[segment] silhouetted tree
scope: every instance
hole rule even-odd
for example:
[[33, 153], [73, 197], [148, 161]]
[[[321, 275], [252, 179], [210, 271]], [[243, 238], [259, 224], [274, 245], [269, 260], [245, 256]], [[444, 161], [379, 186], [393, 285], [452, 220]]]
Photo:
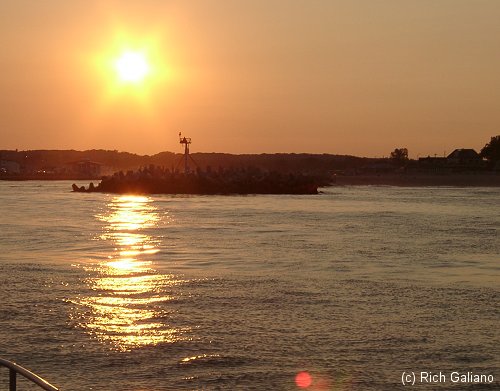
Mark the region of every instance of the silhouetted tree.
[[408, 149], [406, 148], [396, 148], [390, 155], [391, 159], [397, 163], [400, 164], [406, 163], [408, 160]]
[[482, 149], [480, 153], [480, 156], [487, 159], [488, 160], [493, 162], [500, 161], [500, 135], [499, 135], [491, 137], [490, 142], [485, 145]]

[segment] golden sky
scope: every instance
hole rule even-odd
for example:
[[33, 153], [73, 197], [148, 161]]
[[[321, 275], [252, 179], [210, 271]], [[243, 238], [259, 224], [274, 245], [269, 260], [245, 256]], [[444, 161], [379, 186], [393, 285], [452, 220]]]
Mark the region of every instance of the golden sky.
[[[178, 131], [193, 138], [192, 151], [242, 153], [285, 152], [335, 153], [365, 156], [386, 156], [396, 147], [408, 147], [411, 157], [448, 153], [459, 146], [479, 149], [500, 131], [500, 0], [196, 0], [184, 1], [150, 0], [104, 1], [88, 0], [0, 1], [0, 149], [115, 149], [150, 155], [165, 150], [179, 152]], [[120, 79], [115, 63], [126, 52], [141, 53], [149, 70], [142, 80], [131, 83]]]

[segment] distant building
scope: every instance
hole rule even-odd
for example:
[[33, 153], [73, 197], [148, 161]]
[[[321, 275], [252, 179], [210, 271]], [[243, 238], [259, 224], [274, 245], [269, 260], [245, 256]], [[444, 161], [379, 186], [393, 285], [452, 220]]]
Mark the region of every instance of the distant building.
[[21, 170], [21, 167], [19, 163], [15, 161], [9, 160], [0, 160], [0, 173], [11, 174], [19, 174]]
[[416, 168], [420, 170], [445, 173], [450, 172], [474, 170], [482, 169], [485, 167], [485, 163], [478, 153], [473, 149], [460, 148], [462, 149], [456, 149], [446, 157], [428, 156], [419, 158]]
[[461, 149], [455, 149], [452, 153], [448, 155], [446, 159], [448, 165], [455, 166], [467, 167], [471, 168], [478, 167], [482, 165], [483, 161], [479, 154], [473, 149], [467, 149], [463, 148]]
[[68, 163], [69, 169], [72, 173], [82, 176], [90, 178], [98, 178], [101, 174], [101, 167], [103, 166], [101, 163], [93, 162], [89, 160], [81, 160], [77, 161]]

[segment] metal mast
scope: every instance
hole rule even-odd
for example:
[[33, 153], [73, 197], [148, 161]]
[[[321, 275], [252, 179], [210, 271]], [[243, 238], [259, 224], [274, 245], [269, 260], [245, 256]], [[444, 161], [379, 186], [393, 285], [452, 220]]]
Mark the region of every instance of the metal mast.
[[179, 132], [179, 136], [180, 144], [184, 144], [184, 173], [186, 174], [190, 172], [189, 165], [188, 160], [189, 162], [189, 146], [191, 143], [191, 138], [182, 137], [181, 132]]

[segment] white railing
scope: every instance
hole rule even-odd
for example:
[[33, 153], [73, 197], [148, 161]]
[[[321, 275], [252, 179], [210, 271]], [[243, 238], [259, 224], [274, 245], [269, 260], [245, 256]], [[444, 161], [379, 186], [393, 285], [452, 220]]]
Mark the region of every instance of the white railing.
[[16, 391], [17, 387], [16, 382], [17, 374], [21, 375], [32, 382], [36, 384], [44, 390], [49, 391], [59, 391], [59, 389], [46, 381], [40, 377], [19, 365], [13, 362], [0, 358], [0, 366], [3, 366], [9, 369], [9, 391]]

